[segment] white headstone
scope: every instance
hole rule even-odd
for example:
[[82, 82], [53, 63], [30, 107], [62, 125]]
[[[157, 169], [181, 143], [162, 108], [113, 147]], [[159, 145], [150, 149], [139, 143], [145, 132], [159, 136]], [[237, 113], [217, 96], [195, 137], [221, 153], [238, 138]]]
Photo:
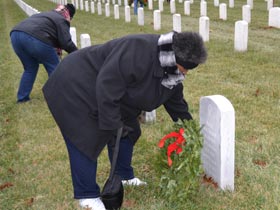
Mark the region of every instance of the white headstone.
[[186, 15], [190, 15], [190, 1], [186, 0], [188, 1], [184, 1], [184, 14]]
[[202, 37], [203, 41], [205, 42], [209, 41], [209, 34], [210, 22], [209, 17], [208, 17], [202, 16], [204, 17], [200, 17], [199, 20], [199, 33]]
[[154, 10], [153, 14], [154, 26], [154, 30], [160, 30], [161, 28], [161, 14], [160, 10]]
[[95, 2], [93, 0], [91, 3], [91, 13], [95, 13]]
[[207, 2], [205, 1], [201, 1], [200, 4], [200, 16], [207, 16]]
[[152, 123], [156, 121], [156, 110], [154, 110], [150, 112], [145, 112], [145, 123]]
[[91, 46], [91, 40], [89, 34], [81, 34], [80, 37], [81, 48], [82, 48], [86, 47]]
[[247, 5], [249, 5], [252, 10], [253, 8], [253, 0], [247, 0]]
[[130, 8], [130, 6], [125, 6], [125, 22], [131, 22]]
[[137, 10], [138, 21], [138, 25], [143, 26], [144, 24], [144, 8], [142, 7], [138, 7]]
[[158, 0], [158, 6], [160, 11], [163, 12], [164, 9], [163, 4], [164, 0]]
[[234, 0], [229, 0], [229, 8], [234, 8]]
[[85, 11], [88, 12], [89, 10], [89, 2], [87, 1], [85, 1]]
[[79, 9], [79, 0], [75, 0], [75, 5], [76, 9]]
[[248, 39], [248, 22], [243, 20], [239, 21], [236, 21], [235, 23], [235, 27], [234, 44], [234, 49], [237, 51], [247, 51]]
[[105, 16], [108, 17], [110, 16], [110, 5], [111, 4], [107, 3], [105, 5]]
[[71, 39], [74, 43], [77, 47], [77, 41], [76, 28], [74, 27], [70, 27], [70, 31]]
[[235, 151], [235, 114], [234, 109], [231, 103], [228, 99], [223, 96], [219, 95], [214, 95], [212, 96], [205, 96], [200, 99], [200, 124], [202, 127], [202, 134], [204, 138], [203, 146], [201, 155], [203, 166], [206, 176], [211, 177], [218, 184], [221, 189], [234, 191], [234, 173]]
[[176, 5], [175, 0], [170, 0], [170, 13], [172, 14], [176, 13]]
[[84, 10], [84, 1], [82, 0], [80, 0], [80, 10]]
[[101, 2], [98, 2], [97, 5], [97, 11], [98, 15], [102, 15], [102, 6]]
[[116, 19], [120, 19], [119, 10], [119, 5], [115, 4], [117, 5], [114, 5], [114, 18]]
[[219, 0], [214, 0], [214, 6], [217, 7], [219, 6]]
[[227, 5], [225, 3], [221, 3], [219, 6], [219, 18], [223, 20], [227, 20]]
[[148, 0], [148, 8], [149, 10], [153, 10], [153, 0]]
[[269, 12], [269, 26], [273, 27], [280, 28], [280, 7], [274, 7], [270, 9]]
[[181, 15], [179, 14], [174, 14], [173, 17], [173, 30], [177, 32], [181, 32]]
[[247, 21], [249, 24], [251, 21], [251, 10], [249, 5], [243, 5], [242, 8], [242, 20]]
[[273, 9], [273, 0], [267, 0], [267, 8], [268, 12], [272, 7]]

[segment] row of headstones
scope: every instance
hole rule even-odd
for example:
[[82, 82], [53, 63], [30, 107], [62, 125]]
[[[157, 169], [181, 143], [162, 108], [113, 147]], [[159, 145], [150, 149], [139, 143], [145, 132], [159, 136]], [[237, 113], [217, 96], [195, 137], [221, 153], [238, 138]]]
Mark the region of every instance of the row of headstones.
[[36, 9], [32, 7], [23, 1], [21, 0], [14, 0], [21, 9], [29, 16], [31, 16], [31, 15], [39, 13], [40, 12]]
[[[273, 0], [267, 0], [267, 9], [269, 12], [269, 16], [268, 25], [272, 27], [280, 28], [280, 7], [273, 7]], [[249, 11], [253, 9], [253, 0], [247, 0], [247, 5], [242, 5], [242, 18], [249, 23], [251, 22], [251, 12]], [[219, 4], [219, 0], [214, 0], [214, 6], [219, 7], [219, 18], [223, 20], [227, 20], [227, 4], [223, 3]], [[82, 10], [89, 11], [89, 1], [79, 0], [71, 0], [74, 5]], [[202, 0], [200, 3], [200, 16], [207, 16], [207, 2]], [[190, 6], [193, 2], [193, 0], [185, 0], [184, 3], [184, 15], [190, 15]], [[170, 10], [171, 14], [176, 13], [176, 5], [175, 0], [170, 0]], [[140, 11], [138, 17], [138, 25], [144, 25], [144, 18], [143, 11]], [[108, 1], [105, 6], [105, 15], [110, 17], [109, 0]], [[162, 12], [164, 9], [163, 4], [164, 0], [159, 0], [158, 3], [159, 10]], [[68, 2], [69, 0], [50, 0], [56, 3], [64, 4]], [[98, 8], [98, 14], [101, 15], [102, 13], [101, 3], [100, 0], [97, 2]], [[148, 6], [149, 10], [153, 10], [153, 0], [148, 0]], [[91, 13], [95, 13], [94, 1], [90, 1]], [[115, 19], [119, 19], [119, 9], [114, 7], [115, 15]], [[125, 9], [126, 19], [125, 17], [126, 22], [130, 22], [130, 17], [127, 17], [130, 12]], [[234, 8], [234, 0], [229, 0], [229, 8]], [[128, 7], [128, 1], [124, 0], [124, 5]], [[118, 5], [121, 5], [121, 0], [118, 0]], [[115, 0], [112, 0], [112, 4], [115, 5]], [[183, 2], [183, 0], [179, 0], [179, 4]], [[102, 0], [103, 4], [106, 0]]]
[[[242, 14], [243, 20], [235, 22], [235, 32], [234, 49], [241, 52], [243, 51], [247, 51], [248, 43], [248, 25], [251, 21], [251, 10], [253, 6], [252, 0], [247, 0], [249, 4], [242, 7]], [[209, 40], [210, 24], [210, 20], [207, 16], [207, 2], [203, 1], [201, 3], [201, 16], [199, 19], [199, 32], [205, 42]], [[269, 26], [280, 28], [280, 8], [276, 7], [269, 10]], [[161, 9], [157, 10], [154, 10], [153, 14], [154, 26], [154, 30], [161, 30]], [[181, 32], [181, 14], [173, 14], [173, 31]], [[225, 3], [219, 4], [220, 19], [227, 20], [227, 7]], [[144, 25], [144, 10], [141, 6], [138, 9], [138, 25]], [[130, 6], [125, 6], [125, 22], [131, 22], [130, 11]], [[105, 13], [106, 17], [110, 17], [110, 4], [106, 2], [105, 7]], [[184, 1], [185, 11], [188, 15], [190, 12], [190, 1]], [[114, 9], [115, 19], [119, 19], [119, 5], [115, 4]], [[98, 2], [97, 5], [98, 14], [101, 15], [102, 13], [101, 2]], [[91, 1], [91, 12], [94, 13], [95, 11], [95, 2]], [[171, 0], [171, 8], [175, 9], [175, 0]], [[84, 4], [83, 0], [80, 0], [80, 7]], [[88, 12], [88, 0], [85, 7]], [[158, 1], [162, 3], [162, 0]], [[229, 4], [233, 6], [233, 3]], [[76, 4], [79, 2], [75, 2]], [[51, 0], [54, 1], [58, 0]]]
[[[209, 96], [201, 97], [200, 102], [200, 107], [199, 111], [200, 115], [200, 124], [202, 128], [202, 132], [204, 139], [203, 147], [201, 157], [202, 155], [202, 162], [205, 173], [207, 176], [212, 178], [218, 185], [221, 189], [234, 191], [234, 171], [235, 149], [235, 114], [234, 109], [231, 103], [228, 99], [223, 96], [219, 95]], [[81, 36], [81, 41], [86, 40], [82, 47], [91, 46], [89, 35], [83, 34]], [[155, 120], [155, 109], [154, 111], [145, 113], [150, 113], [150, 117]], [[75, 35], [75, 29], [73, 26], [70, 31]], [[16, 0], [17, 2], [21, 2], [20, 0]], [[147, 121], [151, 120], [146, 118]]]
[[[236, 21], [235, 26], [234, 46], [235, 50], [240, 52], [245, 51], [247, 51], [248, 39], [248, 22], [241, 20], [243, 21]], [[199, 33], [202, 37], [205, 42], [210, 40], [209, 39], [209, 30], [210, 32], [209, 22], [210, 22], [208, 17], [200, 17], [199, 20]], [[180, 32], [181, 26], [181, 18], [180, 14], [174, 14], [173, 17], [173, 30], [176, 31]], [[89, 34], [81, 34], [80, 37], [80, 42], [81, 48], [91, 45], [91, 40]], [[159, 25], [160, 19], [160, 11], [155, 9], [154, 14], [154, 21], [155, 27]], [[76, 31], [75, 27], [71, 27], [70, 30], [73, 42], [77, 45], [77, 38]]]

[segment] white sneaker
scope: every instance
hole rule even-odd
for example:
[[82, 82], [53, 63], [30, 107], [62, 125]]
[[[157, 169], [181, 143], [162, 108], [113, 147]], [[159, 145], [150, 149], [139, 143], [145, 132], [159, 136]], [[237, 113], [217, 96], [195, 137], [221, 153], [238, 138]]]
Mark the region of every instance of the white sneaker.
[[106, 209], [100, 197], [96, 198], [84, 199], [80, 199], [79, 202], [79, 203], [82, 208], [86, 208], [88, 210], [106, 210]]
[[132, 179], [126, 180], [122, 180], [122, 183], [125, 187], [125, 185], [130, 186], [137, 186], [146, 185], [147, 183], [143, 181], [142, 181], [138, 178], [134, 178]]

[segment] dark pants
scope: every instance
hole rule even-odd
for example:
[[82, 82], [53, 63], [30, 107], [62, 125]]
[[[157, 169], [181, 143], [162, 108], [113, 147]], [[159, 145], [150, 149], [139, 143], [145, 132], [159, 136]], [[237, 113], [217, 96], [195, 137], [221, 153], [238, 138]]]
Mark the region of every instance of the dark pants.
[[[74, 199], [91, 198], [95, 198], [100, 196], [100, 189], [96, 181], [97, 161], [92, 161], [75, 147], [70, 141], [70, 140], [65, 137], [65, 141], [68, 151], [69, 155], [72, 180], [74, 191]], [[131, 167], [131, 163], [133, 151], [133, 142], [127, 137], [121, 139], [120, 144], [120, 148], [117, 163], [116, 169], [116, 173], [120, 175], [124, 179], [130, 179], [134, 178], [133, 168]], [[113, 154], [112, 150], [112, 146], [108, 145], [108, 151], [110, 162], [112, 159]]]
[[34, 82], [36, 78], [39, 67], [39, 64], [43, 64], [49, 76], [55, 69], [59, 62], [59, 58], [57, 54], [55, 49], [51, 46], [23, 32], [17, 31], [13, 31], [11, 35], [11, 42], [14, 50], [17, 55], [21, 61], [24, 68], [24, 71], [22, 75], [17, 95], [18, 102], [23, 101], [28, 101], [30, 96], [31, 91], [33, 87]]

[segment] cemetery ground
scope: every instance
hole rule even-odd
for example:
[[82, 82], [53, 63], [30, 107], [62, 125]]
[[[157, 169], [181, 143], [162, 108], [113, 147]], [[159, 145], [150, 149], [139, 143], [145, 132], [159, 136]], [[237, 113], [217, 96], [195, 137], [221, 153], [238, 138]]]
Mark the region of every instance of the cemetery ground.
[[[198, 194], [182, 203], [175, 200], [169, 203], [160, 197], [158, 188], [159, 178], [155, 172], [154, 158], [158, 151], [157, 143], [165, 135], [165, 131], [173, 125], [162, 106], [157, 111], [157, 119], [155, 124], [142, 124], [143, 134], [135, 147], [133, 163], [136, 175], [148, 182], [148, 186], [136, 188], [125, 188], [125, 195], [123, 209], [144, 210], [177, 210], [194, 209], [199, 210], [236, 209], [240, 210], [257, 209], [273, 210], [280, 209], [280, 121], [280, 53], [279, 49], [280, 29], [268, 28], [268, 14], [266, 10], [266, 2], [262, 0], [255, 0], [252, 12], [252, 21], [249, 25], [249, 31], [248, 52], [234, 52], [234, 22], [242, 19], [241, 8], [245, 1], [236, 0], [234, 8], [228, 8], [228, 20], [219, 20], [218, 8], [213, 6], [213, 2], [209, 1], [207, 13], [210, 20], [210, 41], [206, 43], [209, 56], [206, 64], [200, 66], [194, 71], [190, 71], [184, 83], [184, 94], [195, 120], [199, 120], [199, 99], [203, 96], [220, 94], [230, 100], [234, 107], [236, 120], [235, 147], [235, 188], [233, 192], [219, 190], [210, 183], [203, 181]], [[19, 209], [54, 210], [77, 209], [77, 205], [72, 196], [72, 189], [67, 152], [62, 138], [57, 127], [48, 110], [42, 94], [41, 88], [47, 79], [47, 74], [41, 66], [32, 92], [30, 103], [16, 104], [16, 94], [22, 70], [21, 64], [12, 49], [9, 39], [9, 33], [12, 27], [27, 16], [12, 0], [0, 0], [1, 9], [0, 18], [0, 87], [0, 209], [7, 210]], [[172, 17], [165, 1], [165, 9], [162, 13], [162, 29], [158, 31], [153, 30], [152, 12], [145, 8], [145, 26], [138, 26], [136, 16], [132, 15], [130, 23], [124, 22], [123, 7], [120, 8], [120, 20], [115, 20], [111, 9], [111, 18], [83, 11], [78, 11], [70, 26], [76, 27], [78, 40], [80, 34], [86, 33], [90, 34], [92, 44], [102, 43], [110, 39], [133, 33], [164, 33], [172, 30]], [[191, 30], [198, 31], [199, 13], [199, 1], [195, 1], [191, 6], [191, 16], [182, 16], [182, 30]], [[109, 163], [105, 149], [99, 160], [98, 181], [102, 187], [109, 173]], [[25, 0], [28, 4], [41, 11], [49, 10], [54, 8], [54, 4], [46, 0]], [[177, 13], [183, 14], [183, 7], [177, 6]], [[154, 2], [154, 8], [157, 8], [157, 2]]]

